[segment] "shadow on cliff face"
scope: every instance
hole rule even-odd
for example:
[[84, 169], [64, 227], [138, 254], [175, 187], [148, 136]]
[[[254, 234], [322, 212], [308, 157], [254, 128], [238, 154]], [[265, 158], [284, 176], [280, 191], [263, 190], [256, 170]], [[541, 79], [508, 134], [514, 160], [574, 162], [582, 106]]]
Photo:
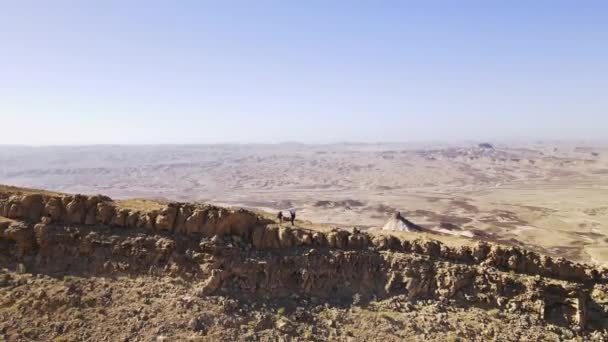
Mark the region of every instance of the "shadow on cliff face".
[[[440, 250], [429, 252], [421, 248], [426, 245], [413, 245], [410, 253], [396, 252], [389, 249], [365, 248], [353, 250], [314, 246], [297, 246], [263, 249], [255, 248], [252, 243], [237, 235], [205, 237], [197, 234], [186, 236], [164, 232], [151, 233], [145, 229], [130, 230], [100, 226], [78, 226], [47, 225], [36, 227], [31, 244], [1, 239], [0, 266], [16, 271], [47, 275], [59, 278], [66, 276], [95, 277], [136, 277], [141, 275], [184, 278], [202, 296], [225, 295], [240, 302], [253, 304], [270, 301], [279, 307], [306, 302], [328, 303], [337, 307], [364, 306], [373, 301], [393, 298], [397, 309], [409, 302], [423, 300], [463, 307], [496, 308], [514, 313], [521, 312], [533, 313], [553, 324], [563, 326], [581, 325], [593, 329], [606, 325], [606, 305], [589, 296], [586, 285], [553, 280], [539, 281], [532, 277], [507, 273], [494, 268], [465, 261], [455, 262], [439, 257]], [[20, 225], [20, 229], [35, 229], [30, 226]], [[429, 251], [436, 249], [429, 244]]]

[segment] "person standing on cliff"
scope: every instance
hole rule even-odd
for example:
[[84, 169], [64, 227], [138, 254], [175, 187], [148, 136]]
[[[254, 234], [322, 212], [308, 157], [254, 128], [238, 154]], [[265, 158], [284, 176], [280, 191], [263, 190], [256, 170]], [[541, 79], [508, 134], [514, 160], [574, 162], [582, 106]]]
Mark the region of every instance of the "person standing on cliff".
[[294, 222], [296, 217], [296, 213], [295, 209], [290, 209], [290, 220], [292, 227], [294, 224]]
[[279, 211], [277, 216], [277, 220], [278, 218], [280, 225], [283, 221], [283, 212], [281, 211]]

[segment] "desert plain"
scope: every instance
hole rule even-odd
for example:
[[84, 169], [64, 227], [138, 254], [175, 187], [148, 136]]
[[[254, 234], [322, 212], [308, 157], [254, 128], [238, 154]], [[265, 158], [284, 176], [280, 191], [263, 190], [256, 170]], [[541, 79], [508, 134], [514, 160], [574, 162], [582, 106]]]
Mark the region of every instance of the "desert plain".
[[72, 193], [92, 194], [101, 193], [116, 199], [144, 198], [168, 201], [193, 201], [254, 209], [273, 215], [280, 210], [296, 209], [298, 219], [328, 226], [380, 229], [395, 211], [399, 211], [405, 217], [421, 226], [438, 228], [448, 236], [483, 239], [521, 246], [546, 254], [602, 266], [608, 266], [608, 144], [583, 142], [488, 142], [465, 142], [456, 144], [343, 144], [309, 145], [293, 143], [258, 145], [159, 145], [137, 146], [56, 146], [52, 147], [0, 146], [0, 184]]

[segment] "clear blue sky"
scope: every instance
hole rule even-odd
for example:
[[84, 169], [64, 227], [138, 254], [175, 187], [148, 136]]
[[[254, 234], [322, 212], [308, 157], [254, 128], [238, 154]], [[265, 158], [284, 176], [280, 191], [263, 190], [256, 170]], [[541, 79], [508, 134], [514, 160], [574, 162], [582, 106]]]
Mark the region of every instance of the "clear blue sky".
[[0, 3], [0, 144], [169, 143], [246, 142], [418, 141], [476, 139], [598, 139], [608, 137], [608, 1], [591, 1], [201, 1], [18, 1]]

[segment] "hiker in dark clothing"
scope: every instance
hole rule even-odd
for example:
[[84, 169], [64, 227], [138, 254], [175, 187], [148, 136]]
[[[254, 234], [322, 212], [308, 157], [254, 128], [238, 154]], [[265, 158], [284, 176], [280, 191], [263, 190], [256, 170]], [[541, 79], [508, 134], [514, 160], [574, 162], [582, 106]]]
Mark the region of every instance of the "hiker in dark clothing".
[[294, 222], [296, 217], [296, 213], [295, 209], [291, 209], [293, 210], [290, 210], [290, 220], [292, 227], [294, 224]]
[[283, 221], [283, 215], [282, 211], [279, 211], [278, 215], [277, 216], [277, 217], [279, 221], [279, 223], [282, 223]]

